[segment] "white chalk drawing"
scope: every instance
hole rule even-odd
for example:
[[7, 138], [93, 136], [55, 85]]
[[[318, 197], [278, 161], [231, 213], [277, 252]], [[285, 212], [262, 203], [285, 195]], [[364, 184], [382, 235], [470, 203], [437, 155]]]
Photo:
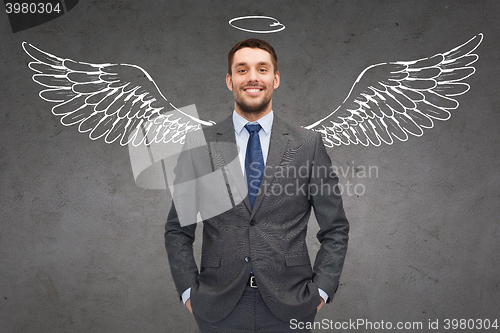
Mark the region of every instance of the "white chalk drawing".
[[[64, 59], [41, 50], [23, 41], [22, 47], [33, 60], [28, 66], [34, 71], [33, 80], [45, 88], [39, 94], [43, 100], [55, 103], [51, 113], [61, 117], [60, 122], [66, 126], [76, 126], [79, 132], [87, 134], [92, 141], [103, 137], [106, 143], [118, 142], [123, 146], [128, 145], [134, 179], [139, 187], [153, 189], [164, 189], [172, 187], [174, 165], [187, 133], [194, 130], [199, 142], [203, 142], [201, 126], [216, 123], [199, 119], [195, 105], [177, 108], [165, 98], [150, 75], [141, 67], [128, 64], [95, 64]], [[483, 40], [484, 34], [480, 33], [463, 44], [447, 52], [416, 60], [381, 63], [367, 67], [358, 77], [341, 105], [325, 117], [304, 128], [320, 132], [327, 147], [354, 144], [379, 146], [383, 143], [390, 145], [397, 140], [406, 141], [410, 135], [421, 136], [424, 128], [433, 128], [435, 120], [448, 120], [451, 115], [450, 111], [458, 108], [459, 104], [455, 97], [466, 93], [471, 86], [463, 81], [475, 73], [475, 68], [471, 66], [480, 58], [473, 53]], [[235, 184], [244, 199], [244, 184]]]
[[395, 140], [406, 141], [409, 135], [421, 136], [424, 128], [432, 128], [435, 120], [448, 120], [451, 115], [450, 110], [458, 109], [459, 103], [454, 97], [467, 92], [471, 86], [463, 81], [475, 73], [475, 68], [470, 65], [478, 60], [478, 55], [472, 53], [482, 42], [484, 34], [480, 33], [465, 43], [445, 53], [439, 53], [431, 57], [410, 61], [400, 61], [376, 64], [368, 67], [359, 75], [343, 103], [327, 116], [312, 124], [305, 127], [322, 133], [324, 142], [327, 147], [352, 144], [373, 145], [378, 146], [384, 143], [391, 145]]
[[[213, 122], [200, 120], [194, 115], [186, 113], [178, 109], [165, 98], [150, 75], [141, 67], [128, 64], [95, 64], [64, 59], [43, 51], [24, 41], [21, 46], [29, 56], [35, 60], [28, 64], [29, 68], [36, 72], [32, 77], [35, 82], [46, 88], [38, 94], [42, 99], [56, 104], [52, 109], [53, 114], [61, 117], [60, 122], [66, 126], [77, 126], [79, 132], [88, 134], [91, 140], [102, 138], [108, 143], [118, 142], [124, 146], [130, 144], [137, 145], [154, 143], [183, 143], [186, 132], [200, 129], [202, 125], [212, 125]], [[166, 112], [167, 108], [173, 110]]]
[[[232, 19], [228, 22], [233, 28], [248, 32], [255, 33], [273, 33], [281, 31], [285, 29], [285, 26], [276, 19], [272, 17], [266, 16], [245, 16], [241, 17], [237, 17]], [[269, 25], [269, 28], [262, 30], [256, 30], [244, 28], [234, 24], [234, 22], [241, 21], [253, 21], [251, 20], [263, 21], [261, 20], [268, 21]], [[242, 22], [237, 22], [240, 23]]]
[[[432, 128], [435, 120], [448, 120], [451, 115], [450, 111], [458, 108], [459, 104], [455, 97], [467, 92], [471, 86], [463, 81], [475, 73], [474, 63], [478, 60], [478, 55], [473, 53], [483, 40], [484, 34], [480, 33], [465, 43], [447, 52], [416, 60], [388, 62], [369, 66], [359, 75], [345, 100], [330, 114], [305, 128], [320, 132], [327, 147], [352, 144], [371, 145], [392, 144], [395, 140], [406, 141], [410, 135], [421, 136], [424, 128]], [[81, 133], [87, 132], [92, 140], [103, 138], [108, 143], [119, 141], [121, 145], [148, 143], [147, 138], [156, 142], [174, 142], [183, 143], [186, 132], [200, 129], [202, 125], [211, 125], [215, 122], [200, 120], [197, 116], [186, 113], [178, 109], [164, 97], [149, 74], [139, 66], [127, 64], [94, 64], [61, 58], [43, 51], [23, 41], [22, 47], [35, 61], [29, 63], [29, 67], [34, 71], [33, 80], [48, 89], [42, 90], [39, 95], [44, 100], [56, 103], [52, 110], [53, 115], [61, 116], [61, 123], [66, 126], [77, 125]], [[146, 135], [137, 136], [140, 128]], [[169, 112], [164, 112], [169, 106], [174, 109]]]

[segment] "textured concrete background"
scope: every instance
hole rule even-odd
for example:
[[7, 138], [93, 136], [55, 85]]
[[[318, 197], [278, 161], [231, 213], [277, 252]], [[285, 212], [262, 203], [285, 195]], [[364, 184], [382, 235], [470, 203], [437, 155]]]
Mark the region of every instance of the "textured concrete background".
[[[192, 1], [81, 1], [74, 9], [54, 21], [13, 34], [5, 14], [0, 14], [0, 69], [0, 332], [195, 332], [193, 318], [179, 302], [169, 272], [163, 241], [163, 228], [170, 203], [166, 191], [145, 190], [134, 185], [127, 148], [90, 139], [73, 128], [65, 127], [50, 113], [51, 104], [38, 98], [39, 86], [31, 80], [32, 73], [26, 66], [30, 59], [20, 47], [23, 39], [53, 54], [86, 62], [139, 64], [154, 77], [163, 94], [179, 107], [195, 103], [202, 119], [221, 120], [232, 110], [232, 95], [225, 86], [226, 54], [234, 42], [256, 35], [233, 29], [227, 23], [231, 18], [249, 15], [267, 15], [277, 18], [287, 28], [279, 33], [262, 36], [273, 44], [280, 58], [281, 86], [274, 94], [274, 111], [300, 125], [308, 125], [333, 110], [345, 97], [358, 74], [368, 65], [388, 61], [418, 59], [454, 48], [483, 31], [485, 38], [478, 51], [477, 73], [468, 79], [472, 89], [458, 98], [460, 106], [447, 122], [438, 122], [421, 137], [381, 147], [342, 146], [328, 151], [337, 167], [376, 166], [379, 172], [366, 179], [348, 174], [342, 179], [366, 188], [362, 196], [345, 195], [345, 207], [352, 225], [351, 240], [341, 285], [333, 302], [322, 309], [317, 319], [388, 321], [427, 321], [448, 318], [500, 318], [499, 165], [499, 44], [499, 1], [284, 1], [220, 2]], [[313, 257], [318, 247], [314, 234], [317, 225], [311, 220], [309, 243]], [[363, 329], [348, 332], [369, 332]]]

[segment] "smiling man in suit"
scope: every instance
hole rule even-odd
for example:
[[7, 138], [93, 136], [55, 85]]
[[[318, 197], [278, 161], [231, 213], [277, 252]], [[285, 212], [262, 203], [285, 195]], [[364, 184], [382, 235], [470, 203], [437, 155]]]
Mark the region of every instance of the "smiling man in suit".
[[[296, 323], [312, 322], [323, 304], [330, 302], [337, 290], [347, 248], [349, 225], [344, 212], [336, 175], [319, 133], [303, 129], [284, 121], [274, 114], [272, 107], [272, 93], [279, 85], [278, 59], [272, 45], [258, 39], [249, 39], [237, 43], [228, 54], [227, 86], [233, 93], [235, 102], [233, 114], [216, 125], [203, 128], [202, 132], [205, 143], [200, 145], [194, 137], [188, 135], [176, 168], [176, 184], [185, 184], [174, 197], [166, 225], [165, 242], [172, 275], [180, 297], [186, 306], [194, 315], [201, 332], [299, 332], [301, 325], [291, 325], [292, 320]], [[317, 237], [321, 245], [312, 268], [306, 244], [307, 225], [312, 208], [320, 228]], [[203, 236], [201, 265], [199, 273], [192, 253], [197, 214], [203, 221]], [[219, 171], [223, 184], [212, 184], [214, 193], [202, 189], [197, 180]], [[207, 214], [207, 201], [220, 208], [216, 200], [222, 200], [221, 191], [227, 193], [229, 208]], [[239, 179], [246, 185], [242, 196], [237, 184]]]

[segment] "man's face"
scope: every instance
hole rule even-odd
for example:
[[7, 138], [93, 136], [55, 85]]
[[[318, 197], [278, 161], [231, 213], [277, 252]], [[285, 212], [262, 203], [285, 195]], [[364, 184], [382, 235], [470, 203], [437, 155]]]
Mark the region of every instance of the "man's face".
[[272, 107], [271, 102], [273, 90], [279, 86], [279, 73], [274, 73], [271, 56], [267, 51], [257, 48], [243, 48], [235, 52], [232, 65], [232, 75], [227, 74], [226, 79], [227, 87], [234, 93], [236, 111], [240, 111], [249, 114], [257, 114], [270, 112]]

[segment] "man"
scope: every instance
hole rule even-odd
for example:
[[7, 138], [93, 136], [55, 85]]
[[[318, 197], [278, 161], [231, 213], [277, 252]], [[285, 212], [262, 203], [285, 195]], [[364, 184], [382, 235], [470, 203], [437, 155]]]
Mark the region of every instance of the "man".
[[[201, 132], [207, 143], [199, 144], [198, 139], [188, 136], [176, 168], [176, 182], [180, 189], [174, 200], [166, 225], [165, 242], [172, 275], [177, 289], [186, 306], [194, 315], [201, 332], [296, 332], [300, 330], [291, 330], [290, 321], [310, 322], [325, 302], [330, 302], [338, 286], [347, 248], [349, 226], [343, 210], [342, 202], [337, 185], [338, 181], [319, 133], [299, 128], [280, 119], [272, 112], [272, 92], [279, 86], [280, 80], [276, 52], [267, 42], [255, 38], [238, 42], [228, 54], [227, 86], [234, 94], [235, 105], [233, 114], [217, 125], [204, 128]], [[231, 202], [230, 208], [210, 214], [200, 207], [206, 207], [207, 195], [217, 206], [220, 194], [208, 195], [195, 181], [216, 172], [223, 173], [224, 184], [214, 185], [214, 191], [227, 192]], [[320, 228], [317, 237], [321, 245], [312, 270], [305, 239], [311, 208], [313, 208]], [[204, 225], [200, 273], [195, 263], [192, 246], [197, 212], [201, 215]], [[242, 179], [247, 185], [248, 194], [238, 199], [237, 179]], [[237, 168], [231, 168], [230, 161], [239, 161]]]

